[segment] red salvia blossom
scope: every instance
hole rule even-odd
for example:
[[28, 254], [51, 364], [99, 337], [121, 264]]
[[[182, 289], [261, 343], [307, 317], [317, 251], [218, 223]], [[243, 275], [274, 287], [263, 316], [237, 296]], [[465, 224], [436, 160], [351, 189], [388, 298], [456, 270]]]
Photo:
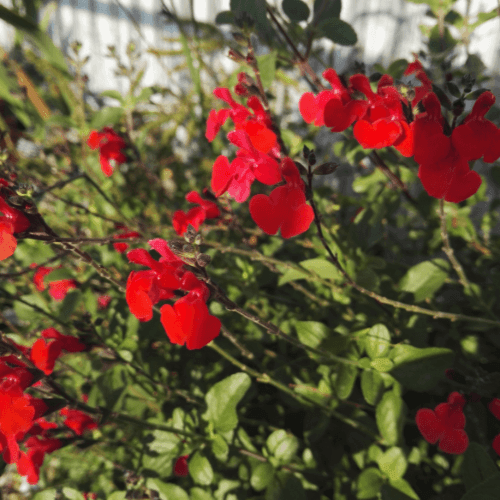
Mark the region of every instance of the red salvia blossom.
[[54, 300], [61, 301], [65, 298], [70, 289], [77, 289], [77, 282], [73, 279], [65, 279], [61, 280], [54, 281], [49, 283], [49, 293]]
[[63, 423], [69, 428], [73, 430], [76, 434], [80, 436], [84, 434], [84, 432], [96, 429], [98, 425], [91, 417], [79, 410], [73, 409], [64, 408], [60, 410], [59, 414], [66, 417]]
[[416, 423], [425, 440], [432, 444], [434, 444], [439, 441], [438, 448], [442, 451], [452, 454], [460, 454], [466, 451], [469, 442], [468, 437], [464, 430], [465, 424], [465, 416], [463, 412], [463, 408], [466, 402], [465, 398], [458, 392], [454, 392], [449, 395], [447, 402], [437, 405], [434, 410], [428, 409], [421, 409], [417, 411], [416, 418]]
[[111, 159], [117, 164], [124, 163], [127, 159], [126, 155], [121, 151], [127, 146], [125, 141], [110, 127], [104, 127], [101, 132], [93, 131], [90, 134], [87, 141], [88, 146], [92, 149], [99, 149], [100, 161], [101, 167], [104, 174], [109, 177], [113, 172], [114, 168], [111, 163]]
[[175, 344], [184, 345], [189, 349], [200, 349], [209, 343], [219, 335], [221, 325], [221, 321], [210, 314], [204, 301], [200, 298], [191, 294], [176, 301], [174, 305], [165, 305], [161, 307], [161, 322], [171, 342]]
[[[49, 293], [53, 299], [58, 301], [63, 300], [71, 289], [76, 289], [78, 285], [77, 281], [73, 279], [64, 279], [50, 282], [49, 285]], [[46, 289], [46, 286], [43, 279], [50, 274], [54, 270], [58, 268], [52, 267], [39, 266], [37, 269], [33, 277], [33, 281], [38, 291], [42, 291]], [[38, 266], [33, 263], [29, 266], [34, 268]]]
[[97, 300], [99, 310], [100, 309], [106, 309], [111, 301], [112, 300], [110, 296], [108, 295], [100, 295]]
[[404, 73], [405, 77], [414, 73], [416, 77], [421, 82], [420, 86], [414, 88], [415, 95], [411, 102], [411, 106], [415, 107], [427, 94], [432, 91], [432, 83], [425, 71], [418, 58], [414, 53], [415, 61], [409, 64]]
[[178, 457], [174, 465], [174, 474], [179, 477], [184, 477], [188, 475], [189, 474], [189, 470], [188, 466], [187, 459], [190, 455], [183, 455], [185, 456]]
[[175, 291], [184, 291], [188, 294], [178, 300], [173, 307], [165, 304], [161, 309], [161, 320], [167, 334], [172, 342], [182, 345], [186, 344], [189, 349], [197, 349], [203, 347], [219, 334], [220, 328], [220, 321], [208, 313], [206, 302], [209, 297], [209, 291], [205, 283], [197, 279], [193, 273], [184, 268], [184, 263], [169, 248], [165, 240], [155, 239], [149, 241], [150, 246], [162, 256], [159, 261], [154, 260], [148, 252], [142, 249], [133, 250], [127, 254], [129, 261], [149, 267], [150, 271], [132, 271], [128, 277], [126, 291], [126, 299], [131, 312], [141, 321], [149, 321], [153, 314], [153, 306], [160, 301], [171, 299], [176, 295]]
[[185, 196], [185, 199], [191, 203], [197, 204], [200, 206], [192, 208], [186, 213], [181, 210], [177, 210], [174, 214], [173, 221], [173, 226], [178, 235], [183, 235], [190, 224], [197, 230], [206, 219], [212, 219], [220, 216], [220, 211], [216, 203], [202, 198], [199, 193], [192, 191]]
[[[120, 224], [116, 224], [116, 229], [123, 231], [113, 236], [113, 238], [118, 239], [124, 239], [128, 238], [132, 239], [141, 237], [140, 233], [133, 231], [129, 230], [126, 226]], [[120, 253], [124, 253], [129, 249], [129, 244], [124, 242], [119, 242], [117, 243], [113, 243], [113, 246], [116, 251]]]
[[314, 219], [313, 209], [307, 204], [304, 192], [304, 185], [297, 167], [290, 158], [284, 158], [282, 165], [282, 174], [286, 184], [274, 189], [269, 196], [260, 194], [253, 197], [250, 202], [249, 209], [253, 220], [266, 234], [276, 234], [279, 229], [283, 238], [290, 238], [306, 231]]
[[[498, 419], [500, 420], [500, 399], [496, 398], [494, 398], [489, 402], [488, 407], [489, 411]], [[492, 445], [492, 446], [495, 452], [499, 455], [500, 455], [500, 434], [498, 434], [498, 436], [497, 434], [493, 440]]]
[[7, 189], [7, 183], [4, 179], [0, 179], [1, 181], [0, 186], [4, 186], [0, 194], [0, 260], [4, 260], [9, 257], [12, 256], [17, 246], [17, 240], [14, 235], [28, 229], [30, 225], [29, 221], [23, 213], [7, 204], [4, 197], [15, 193], [11, 193], [9, 189]]
[[[424, 188], [430, 196], [457, 203], [466, 199], [474, 194], [478, 189], [482, 182], [478, 172], [471, 171], [467, 160], [454, 145], [454, 141], [443, 133], [443, 118], [441, 114], [441, 105], [436, 95], [431, 92], [426, 95], [422, 101], [426, 112], [417, 116], [413, 125], [415, 140], [415, 159], [420, 165], [418, 174]], [[472, 139], [465, 137], [466, 145]], [[459, 148], [463, 150], [468, 147], [464, 145]]]
[[36, 340], [30, 351], [29, 356], [34, 365], [41, 370], [47, 375], [51, 374], [54, 368], [55, 362], [59, 357], [63, 351], [74, 353], [75, 352], [80, 352], [86, 349], [86, 345], [81, 342], [75, 337], [68, 335], [63, 335], [54, 328], [43, 330], [41, 334], [43, 338]]
[[281, 177], [279, 169], [280, 149], [276, 135], [272, 130], [272, 123], [268, 115], [258, 98], [254, 96], [250, 97], [247, 102], [248, 108], [234, 101], [229, 90], [225, 88], [217, 88], [214, 92], [215, 96], [230, 105], [231, 110], [212, 111], [207, 122], [206, 138], [211, 141], [215, 136], [223, 123], [231, 116], [236, 129], [228, 134], [229, 141], [238, 147], [237, 158], [230, 163], [227, 157], [219, 156], [214, 165], [212, 175], [211, 187], [216, 196], [220, 196], [227, 191], [237, 202], [243, 202], [249, 197], [251, 185], [255, 179], [267, 185], [273, 185], [281, 181]]
[[299, 102], [299, 110], [304, 120], [308, 123], [313, 123], [317, 127], [325, 125], [330, 128], [332, 132], [340, 132], [346, 129], [351, 125], [365, 113], [367, 106], [367, 102], [362, 100], [356, 100], [351, 97], [351, 90], [346, 88], [341, 81], [334, 69], [329, 68], [323, 72], [323, 76], [330, 84], [333, 90], [326, 90], [322, 91], [316, 96], [311, 92], [307, 92], [303, 94]]

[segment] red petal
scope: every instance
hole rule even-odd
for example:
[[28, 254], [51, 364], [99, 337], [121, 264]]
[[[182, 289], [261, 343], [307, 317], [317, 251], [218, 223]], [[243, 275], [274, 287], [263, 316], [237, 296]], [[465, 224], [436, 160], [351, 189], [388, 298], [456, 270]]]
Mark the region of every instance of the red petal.
[[443, 434], [442, 438], [440, 440], [438, 447], [442, 452], [453, 454], [461, 454], [465, 452], [468, 446], [469, 442], [468, 436], [464, 430], [450, 429], [446, 429]]
[[500, 399], [496, 398], [493, 398], [488, 405], [489, 410], [495, 417], [496, 418], [500, 420]]
[[[272, 235], [276, 234], [282, 223], [282, 218], [281, 214], [276, 212], [274, 204], [268, 196], [261, 194], [256, 195], [250, 200], [249, 207], [250, 214], [255, 223], [267, 234]], [[276, 188], [274, 191], [281, 188]]]
[[425, 440], [431, 444], [435, 444], [438, 440], [445, 430], [441, 422], [436, 415], [434, 411], [427, 409], [418, 409], [416, 416], [416, 423], [418, 428]]
[[222, 195], [223, 193], [227, 191], [232, 175], [232, 171], [227, 157], [220, 155], [216, 160], [213, 166], [212, 176], [211, 183], [211, 188], [214, 193], [217, 197]]
[[445, 201], [457, 203], [463, 201], [476, 193], [482, 182], [480, 175], [474, 171], [469, 171], [467, 174], [454, 176], [451, 184], [448, 189], [444, 198]]
[[359, 120], [354, 126], [353, 132], [355, 137], [364, 149], [369, 149], [373, 148], [378, 149], [392, 145], [399, 137], [402, 131], [402, 127], [398, 122], [381, 119], [371, 123], [365, 120]]
[[316, 118], [318, 111], [314, 94], [311, 92], [307, 92], [300, 97], [299, 104], [299, 110], [303, 118], [306, 123], [312, 123]]
[[17, 246], [17, 241], [15, 237], [9, 232], [0, 229], [0, 260], [4, 260], [13, 255]]
[[409, 126], [404, 120], [400, 122], [403, 128], [403, 132], [399, 138], [394, 142], [393, 146], [405, 157], [409, 157], [413, 156], [414, 152], [414, 140], [413, 127]]
[[492, 443], [492, 446], [495, 452], [499, 455], [500, 455], [500, 434], [498, 434], [494, 439]]

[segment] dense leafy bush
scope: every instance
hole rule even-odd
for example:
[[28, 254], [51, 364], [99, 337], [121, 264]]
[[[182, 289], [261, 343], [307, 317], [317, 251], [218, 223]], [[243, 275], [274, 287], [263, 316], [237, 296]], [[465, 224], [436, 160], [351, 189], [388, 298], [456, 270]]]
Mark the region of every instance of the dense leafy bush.
[[[218, 25], [231, 25], [232, 39], [229, 43], [218, 27], [180, 20], [170, 11], [167, 19], [178, 24], [185, 72], [194, 84], [179, 95], [167, 87], [143, 87], [138, 48], [129, 44], [125, 61], [112, 46], [108, 56], [131, 82], [126, 96], [112, 90], [93, 97], [88, 90], [81, 44], [73, 43], [71, 57], [64, 57], [27, 12], [0, 7], [0, 17], [15, 26], [27, 42], [5, 57], [0, 67], [2, 154], [0, 169], [0, 243], [1, 273], [0, 445], [9, 492], [19, 491], [20, 477], [33, 486], [29, 495], [38, 500], [58, 498], [267, 499], [494, 499], [500, 484], [497, 456], [500, 452], [498, 383], [500, 250], [498, 230], [500, 131], [495, 123], [499, 111], [478, 57], [470, 55], [463, 66], [453, 64], [462, 42], [451, 35], [456, 27], [467, 34], [496, 13], [483, 13], [474, 24], [453, 9], [453, 2], [427, 2], [435, 26], [427, 28], [428, 51], [386, 67], [357, 65], [346, 75], [325, 66], [320, 77], [307, 61], [325, 54], [319, 39], [350, 46], [356, 43], [356, 32], [340, 18], [341, 0], [283, 0], [280, 11], [263, 1], [231, 0], [231, 10], [217, 15]], [[227, 44], [237, 70], [226, 76], [216, 64]], [[178, 52], [151, 51], [159, 57], [179, 56]], [[339, 178], [352, 179], [343, 191]], [[282, 92], [280, 115], [274, 105]]]

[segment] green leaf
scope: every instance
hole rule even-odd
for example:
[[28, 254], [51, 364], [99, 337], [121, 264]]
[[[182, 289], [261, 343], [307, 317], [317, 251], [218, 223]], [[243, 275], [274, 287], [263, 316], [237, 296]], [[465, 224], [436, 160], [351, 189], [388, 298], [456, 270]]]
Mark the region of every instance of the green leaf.
[[251, 385], [251, 378], [245, 373], [242, 372], [234, 374], [215, 384], [208, 392], [205, 397], [207, 405], [207, 411], [203, 414], [203, 418], [213, 424], [215, 429], [221, 432], [226, 432], [236, 428], [238, 421], [236, 407]]
[[377, 405], [375, 415], [378, 428], [387, 445], [396, 445], [399, 439], [403, 424], [404, 411], [403, 410], [403, 399], [392, 390], [384, 394], [379, 404]]
[[80, 290], [76, 290], [68, 293], [60, 306], [58, 316], [60, 320], [64, 322], [68, 321], [78, 305], [82, 299], [82, 294]]
[[482, 482], [478, 484], [472, 488], [463, 496], [462, 496], [461, 500], [498, 500], [498, 495], [500, 488], [500, 472], [497, 473], [491, 476]]
[[294, 281], [300, 279], [304, 279], [308, 277], [309, 275], [307, 272], [291, 268], [293, 269], [286, 269], [286, 270], [283, 275], [278, 278], [278, 286], [281, 286], [289, 282]]
[[304, 344], [310, 347], [316, 348], [327, 336], [330, 329], [324, 324], [319, 322], [313, 321], [295, 321], [294, 325], [296, 329], [299, 340]]
[[291, 461], [298, 449], [299, 445], [298, 439], [293, 435], [289, 434], [284, 430], [279, 429], [273, 432], [268, 438], [266, 442], [267, 447], [270, 453], [279, 460], [281, 464], [286, 464]]
[[384, 357], [389, 352], [391, 336], [386, 326], [382, 324], [378, 324], [373, 326], [364, 338], [364, 345], [368, 356], [372, 359]]
[[161, 500], [189, 500], [189, 497], [185, 490], [175, 484], [169, 483], [168, 484], [156, 478], [148, 478], [146, 482], [146, 487], [153, 490], [158, 491]]
[[34, 42], [42, 52], [49, 63], [60, 71], [64, 73], [64, 76], [69, 76], [69, 74], [65, 59], [62, 53], [54, 44], [48, 35], [40, 30], [38, 26], [30, 20], [21, 16], [1, 5], [0, 6], [0, 19], [2, 19], [9, 24], [22, 31]]
[[381, 491], [382, 500], [420, 500], [420, 497], [416, 493], [411, 487], [409, 483], [405, 480], [401, 478], [395, 481], [390, 481], [390, 484], [384, 484]]
[[272, 51], [269, 53], [261, 56], [257, 56], [257, 60], [261, 79], [264, 89], [268, 89], [274, 81], [275, 77], [276, 69], [277, 51]]
[[446, 26], [441, 34], [439, 24], [436, 24], [430, 31], [428, 46], [431, 53], [438, 54], [452, 49], [457, 44], [457, 40], [454, 39], [447, 27]]
[[357, 44], [357, 36], [352, 26], [338, 18], [329, 18], [319, 24], [318, 28], [321, 35], [340, 45], [345, 45], [347, 46]]
[[92, 118], [90, 125], [91, 128], [99, 130], [106, 126], [114, 126], [118, 124], [121, 120], [124, 114], [124, 108], [120, 106], [121, 107], [106, 107], [96, 112]]
[[58, 495], [58, 491], [54, 488], [50, 488], [36, 493], [33, 495], [32, 500], [54, 500], [56, 499]]
[[498, 473], [498, 469], [495, 463], [484, 448], [478, 443], [474, 442], [470, 442], [468, 447], [464, 455], [464, 460], [461, 468], [463, 481], [467, 490], [470, 490], [492, 476]]
[[380, 399], [384, 391], [384, 382], [382, 377], [378, 371], [372, 370], [364, 370], [361, 375], [361, 388], [363, 396], [369, 405], [376, 405]]
[[270, 38], [273, 33], [267, 14], [266, 7], [266, 0], [230, 0], [230, 9], [236, 18], [240, 17], [244, 13], [252, 18], [255, 23], [255, 25], [262, 35], [266, 38]]
[[398, 286], [401, 291], [414, 293], [416, 302], [422, 301], [433, 296], [435, 292], [439, 290], [444, 283], [448, 275], [449, 266], [448, 262], [439, 258], [430, 261], [426, 261], [418, 264], [410, 268], [400, 281]]
[[228, 444], [220, 434], [215, 434], [211, 442], [211, 448], [214, 456], [220, 460], [225, 461], [227, 457], [229, 449]]
[[121, 103], [123, 103], [123, 99], [124, 100], [122, 95], [119, 91], [113, 90], [106, 90], [101, 93], [102, 98], [103, 97], [109, 97], [118, 101]]
[[118, 411], [119, 408], [129, 384], [129, 378], [126, 367], [122, 365], [115, 365], [97, 378], [93, 385], [89, 395], [89, 405], [94, 406], [101, 406], [112, 411]]
[[62, 490], [62, 495], [69, 500], [84, 500], [84, 498], [83, 494], [79, 491], [75, 489], [67, 487], [63, 487]]
[[257, 491], [261, 491], [265, 489], [271, 482], [273, 478], [274, 474], [274, 467], [268, 462], [260, 463], [255, 467], [253, 471], [250, 479], [250, 483], [253, 489]]
[[300, 262], [300, 265], [306, 269], [314, 273], [320, 277], [324, 279], [328, 279], [333, 281], [340, 278], [341, 276], [340, 272], [337, 269], [332, 263], [323, 258], [313, 258], [315, 259], [310, 259]]
[[379, 457], [377, 462], [381, 471], [392, 481], [394, 481], [403, 477], [407, 468], [407, 460], [401, 448], [393, 447], [387, 450]]
[[343, 364], [339, 367], [338, 371], [334, 386], [336, 393], [339, 398], [343, 400], [348, 398], [353, 390], [358, 371], [357, 367], [353, 365]]
[[423, 392], [431, 390], [439, 381], [444, 379], [444, 374], [445, 370], [453, 366], [454, 358], [454, 353], [451, 349], [434, 347], [428, 348], [419, 348], [404, 344], [398, 344], [392, 349], [391, 356], [394, 366], [389, 373], [408, 389]]
[[310, 10], [308, 6], [301, 0], [283, 0], [282, 4], [282, 8], [284, 12], [288, 17], [292, 21], [296, 22], [305, 21], [309, 18]]
[[387, 372], [391, 370], [393, 366], [393, 362], [390, 359], [386, 358], [377, 358], [371, 361], [371, 367], [380, 372]]
[[229, 11], [223, 11], [219, 13], [218, 13], [215, 19], [215, 23], [218, 24], [233, 24], [234, 22], [234, 16], [233, 12]]
[[173, 433], [160, 430], [154, 430], [150, 435], [153, 441], [148, 443], [148, 449], [153, 452], [163, 455], [169, 455], [172, 459], [176, 458], [180, 455], [182, 446], [182, 441], [180, 437]]
[[195, 483], [205, 486], [207, 486], [213, 482], [214, 476], [213, 470], [209, 460], [198, 451], [194, 455], [189, 461], [189, 472]]
[[332, 18], [338, 18], [340, 15], [342, 5], [341, 0], [314, 0], [314, 19], [313, 23], [316, 24], [318, 20], [322, 20]]
[[406, 69], [408, 65], [408, 61], [405, 59], [399, 59], [391, 63], [387, 70], [387, 73], [393, 77], [394, 79], [398, 79], [402, 78], [403, 74]]
[[198, 487], [195, 487], [190, 489], [190, 500], [213, 500], [213, 497], [209, 491], [206, 491]]
[[361, 499], [370, 499], [377, 496], [383, 483], [383, 478], [379, 470], [373, 467], [369, 467], [361, 472], [362, 473], [358, 476], [357, 485], [357, 491], [356, 498]]

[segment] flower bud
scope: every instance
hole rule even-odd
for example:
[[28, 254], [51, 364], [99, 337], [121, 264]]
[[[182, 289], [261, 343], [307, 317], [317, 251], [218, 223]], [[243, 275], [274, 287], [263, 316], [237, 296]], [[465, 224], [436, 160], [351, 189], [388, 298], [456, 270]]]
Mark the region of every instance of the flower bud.
[[209, 255], [205, 254], [200, 254], [199, 256], [198, 254], [196, 261], [199, 267], [206, 267], [210, 262], [211, 261], [211, 257]]

